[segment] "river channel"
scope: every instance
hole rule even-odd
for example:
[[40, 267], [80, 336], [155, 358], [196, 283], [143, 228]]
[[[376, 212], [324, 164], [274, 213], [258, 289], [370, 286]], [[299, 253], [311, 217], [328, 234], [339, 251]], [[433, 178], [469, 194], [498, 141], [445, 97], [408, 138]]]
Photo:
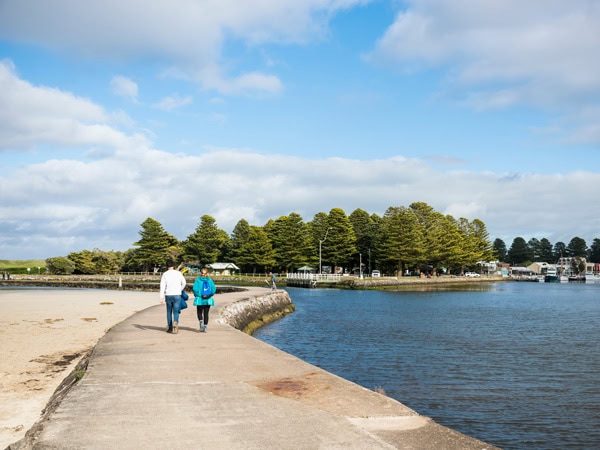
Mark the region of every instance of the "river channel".
[[504, 449], [583, 449], [600, 448], [600, 285], [572, 283], [501, 282], [448, 290], [431, 290], [394, 292], [350, 290], [286, 288], [296, 306], [294, 313], [256, 332], [254, 336], [306, 361], [370, 389], [381, 389], [389, 396], [444, 425]]

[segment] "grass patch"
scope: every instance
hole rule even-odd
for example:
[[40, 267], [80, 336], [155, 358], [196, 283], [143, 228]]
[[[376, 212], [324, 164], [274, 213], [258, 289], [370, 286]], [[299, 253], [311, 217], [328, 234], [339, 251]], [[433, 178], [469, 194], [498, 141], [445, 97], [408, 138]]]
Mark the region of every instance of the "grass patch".
[[[8, 272], [12, 275], [17, 274], [44, 274], [46, 271], [46, 264], [45, 260], [0, 260], [0, 272]], [[31, 270], [27, 271], [28, 267]]]

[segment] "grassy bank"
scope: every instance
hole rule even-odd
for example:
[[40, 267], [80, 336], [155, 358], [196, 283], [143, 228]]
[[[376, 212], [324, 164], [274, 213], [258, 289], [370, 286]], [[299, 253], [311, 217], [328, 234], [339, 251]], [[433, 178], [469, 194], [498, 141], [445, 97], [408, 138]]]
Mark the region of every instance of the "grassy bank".
[[42, 274], [44, 274], [46, 270], [46, 265], [45, 260], [0, 260], [0, 272], [7, 272], [13, 275]]

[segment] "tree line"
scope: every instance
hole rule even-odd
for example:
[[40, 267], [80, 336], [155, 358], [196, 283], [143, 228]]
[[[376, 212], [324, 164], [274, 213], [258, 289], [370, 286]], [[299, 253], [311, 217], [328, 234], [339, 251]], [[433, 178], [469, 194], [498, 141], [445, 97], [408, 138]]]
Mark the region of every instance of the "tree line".
[[585, 240], [579, 237], [574, 237], [566, 244], [560, 241], [553, 244], [546, 238], [538, 239], [533, 237], [528, 241], [521, 237], [516, 237], [508, 250], [504, 241], [500, 239], [495, 239], [492, 246], [494, 254], [497, 260], [508, 263], [512, 266], [526, 266], [534, 262], [544, 262], [555, 264], [559, 262], [561, 258], [567, 257], [576, 258], [585, 258], [588, 262], [600, 263], [600, 239], [595, 237], [589, 249]]
[[215, 219], [209, 215], [202, 215], [196, 229], [181, 242], [165, 230], [161, 223], [149, 217], [140, 225], [139, 240], [133, 243], [133, 248], [122, 252], [95, 250], [85, 250], [46, 260], [47, 270], [53, 273], [105, 274], [119, 272], [152, 272], [163, 268], [167, 259], [198, 267], [217, 262], [234, 262], [244, 273], [269, 272], [293, 272], [307, 265], [320, 271], [319, 264], [335, 272], [370, 271], [376, 268], [383, 273], [403, 275], [409, 273], [460, 273], [468, 269], [474, 269], [479, 261], [492, 259], [493, 251], [485, 225], [480, 219], [469, 220], [442, 214], [424, 202], [416, 202], [407, 206], [389, 207], [383, 215], [371, 214], [360, 208], [348, 215], [340, 208], [333, 208], [328, 213], [320, 212], [307, 222], [296, 212], [270, 220], [262, 226], [251, 225], [244, 219], [240, 219], [230, 235], [218, 227]]

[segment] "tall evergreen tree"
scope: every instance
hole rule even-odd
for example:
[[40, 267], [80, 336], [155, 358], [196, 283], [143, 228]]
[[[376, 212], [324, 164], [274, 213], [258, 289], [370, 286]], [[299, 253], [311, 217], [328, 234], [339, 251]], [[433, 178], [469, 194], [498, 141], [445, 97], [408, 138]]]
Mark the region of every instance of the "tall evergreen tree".
[[571, 257], [586, 257], [588, 249], [585, 240], [579, 237], [573, 237], [567, 246], [567, 255]]
[[[376, 235], [376, 225], [372, 217], [365, 211], [361, 209], [356, 209], [350, 214], [349, 219], [352, 225], [356, 238], [356, 244], [358, 255], [355, 255], [352, 259], [352, 263], [353, 267], [358, 267], [362, 272], [367, 265], [371, 250], [374, 246]], [[359, 266], [362, 260], [363, 267], [359, 268]]]
[[328, 266], [330, 262], [328, 262], [326, 258], [323, 261], [323, 256], [327, 257], [323, 253], [323, 247], [328, 245], [328, 239], [330, 228], [328, 221], [328, 215], [323, 212], [318, 212], [313, 217], [312, 221], [308, 223], [309, 232], [311, 237], [312, 247], [316, 256], [315, 263], [318, 266], [317, 271], [322, 272], [322, 266]]
[[347, 268], [351, 264], [353, 256], [357, 255], [356, 238], [353, 227], [346, 213], [340, 208], [334, 208], [330, 210], [327, 221], [329, 230], [327, 245], [321, 249], [324, 258], [333, 265], [335, 271], [337, 267]]
[[383, 217], [379, 216], [376, 214], [371, 214], [371, 218], [373, 225], [373, 240], [367, 256], [368, 271], [369, 275], [372, 271], [372, 269], [379, 267], [380, 257], [378, 251], [379, 247], [378, 242], [381, 242], [382, 231], [383, 225]]
[[424, 238], [416, 214], [411, 210], [405, 207], [390, 207], [386, 211], [383, 217], [382, 224], [382, 230], [378, 244], [378, 253], [381, 258], [381, 262], [386, 271], [391, 271], [396, 272], [400, 277], [404, 272], [405, 268], [416, 267], [422, 261], [424, 250]]
[[250, 224], [244, 219], [240, 219], [233, 229], [230, 239], [230, 256], [232, 261], [238, 266], [239, 266], [242, 272], [249, 272], [254, 265], [254, 261], [248, 261], [245, 248], [250, 238]]
[[228, 234], [217, 226], [215, 219], [209, 215], [203, 215], [198, 225], [193, 233], [189, 235], [183, 245], [186, 257], [192, 259], [201, 266], [218, 262], [223, 248], [229, 239]]
[[460, 264], [461, 256], [463, 253], [464, 240], [457, 223], [451, 215], [444, 215], [438, 212], [433, 212], [430, 227], [427, 233], [427, 253], [424, 259], [432, 266], [433, 273], [438, 274], [441, 268], [449, 269]]
[[592, 243], [589, 249], [588, 258], [589, 261], [595, 263], [600, 263], [600, 240], [599, 238], [595, 238]]
[[263, 228], [255, 226], [251, 226], [249, 232], [249, 238], [246, 243], [241, 249], [240, 256], [244, 264], [253, 266], [252, 272], [255, 273], [255, 269], [257, 268], [261, 271], [267, 272], [268, 270], [273, 268], [276, 262], [275, 255], [271, 242]]
[[525, 240], [521, 236], [514, 239], [512, 244], [508, 251], [508, 261], [512, 266], [521, 265], [532, 261], [533, 257], [532, 253]]
[[308, 227], [298, 213], [293, 212], [286, 216], [282, 216], [277, 219], [266, 224], [263, 228], [265, 230], [275, 252], [275, 267], [279, 270], [292, 271], [309, 263], [311, 258], [309, 254], [311, 247], [310, 238]]
[[536, 238], [531, 238], [528, 242], [528, 246], [531, 252], [532, 257], [532, 261], [539, 262], [539, 261], [543, 261], [541, 258], [541, 241]]
[[553, 253], [554, 257], [554, 262], [557, 263], [563, 258], [568, 256], [568, 253], [567, 248], [565, 243], [561, 241], [554, 243]]
[[551, 242], [546, 238], [542, 238], [539, 242], [539, 246], [538, 250], [539, 254], [539, 261], [544, 262], [551, 263], [555, 263]]
[[473, 252], [473, 259], [472, 264], [482, 261], [489, 261], [492, 257], [492, 252], [487, 229], [483, 221], [479, 219], [473, 219], [470, 223], [468, 236]]
[[505, 243], [502, 239], [498, 238], [496, 238], [493, 243], [492, 248], [493, 254], [496, 259], [501, 262], [506, 262], [507, 256], [507, 248]]
[[170, 258], [176, 260], [178, 256], [178, 240], [163, 229], [162, 224], [151, 218], [147, 218], [141, 225], [142, 229], [139, 232], [140, 236], [140, 240], [132, 244], [137, 247], [131, 261], [136, 267], [143, 271], [148, 271], [155, 267], [164, 267], [167, 259]]

